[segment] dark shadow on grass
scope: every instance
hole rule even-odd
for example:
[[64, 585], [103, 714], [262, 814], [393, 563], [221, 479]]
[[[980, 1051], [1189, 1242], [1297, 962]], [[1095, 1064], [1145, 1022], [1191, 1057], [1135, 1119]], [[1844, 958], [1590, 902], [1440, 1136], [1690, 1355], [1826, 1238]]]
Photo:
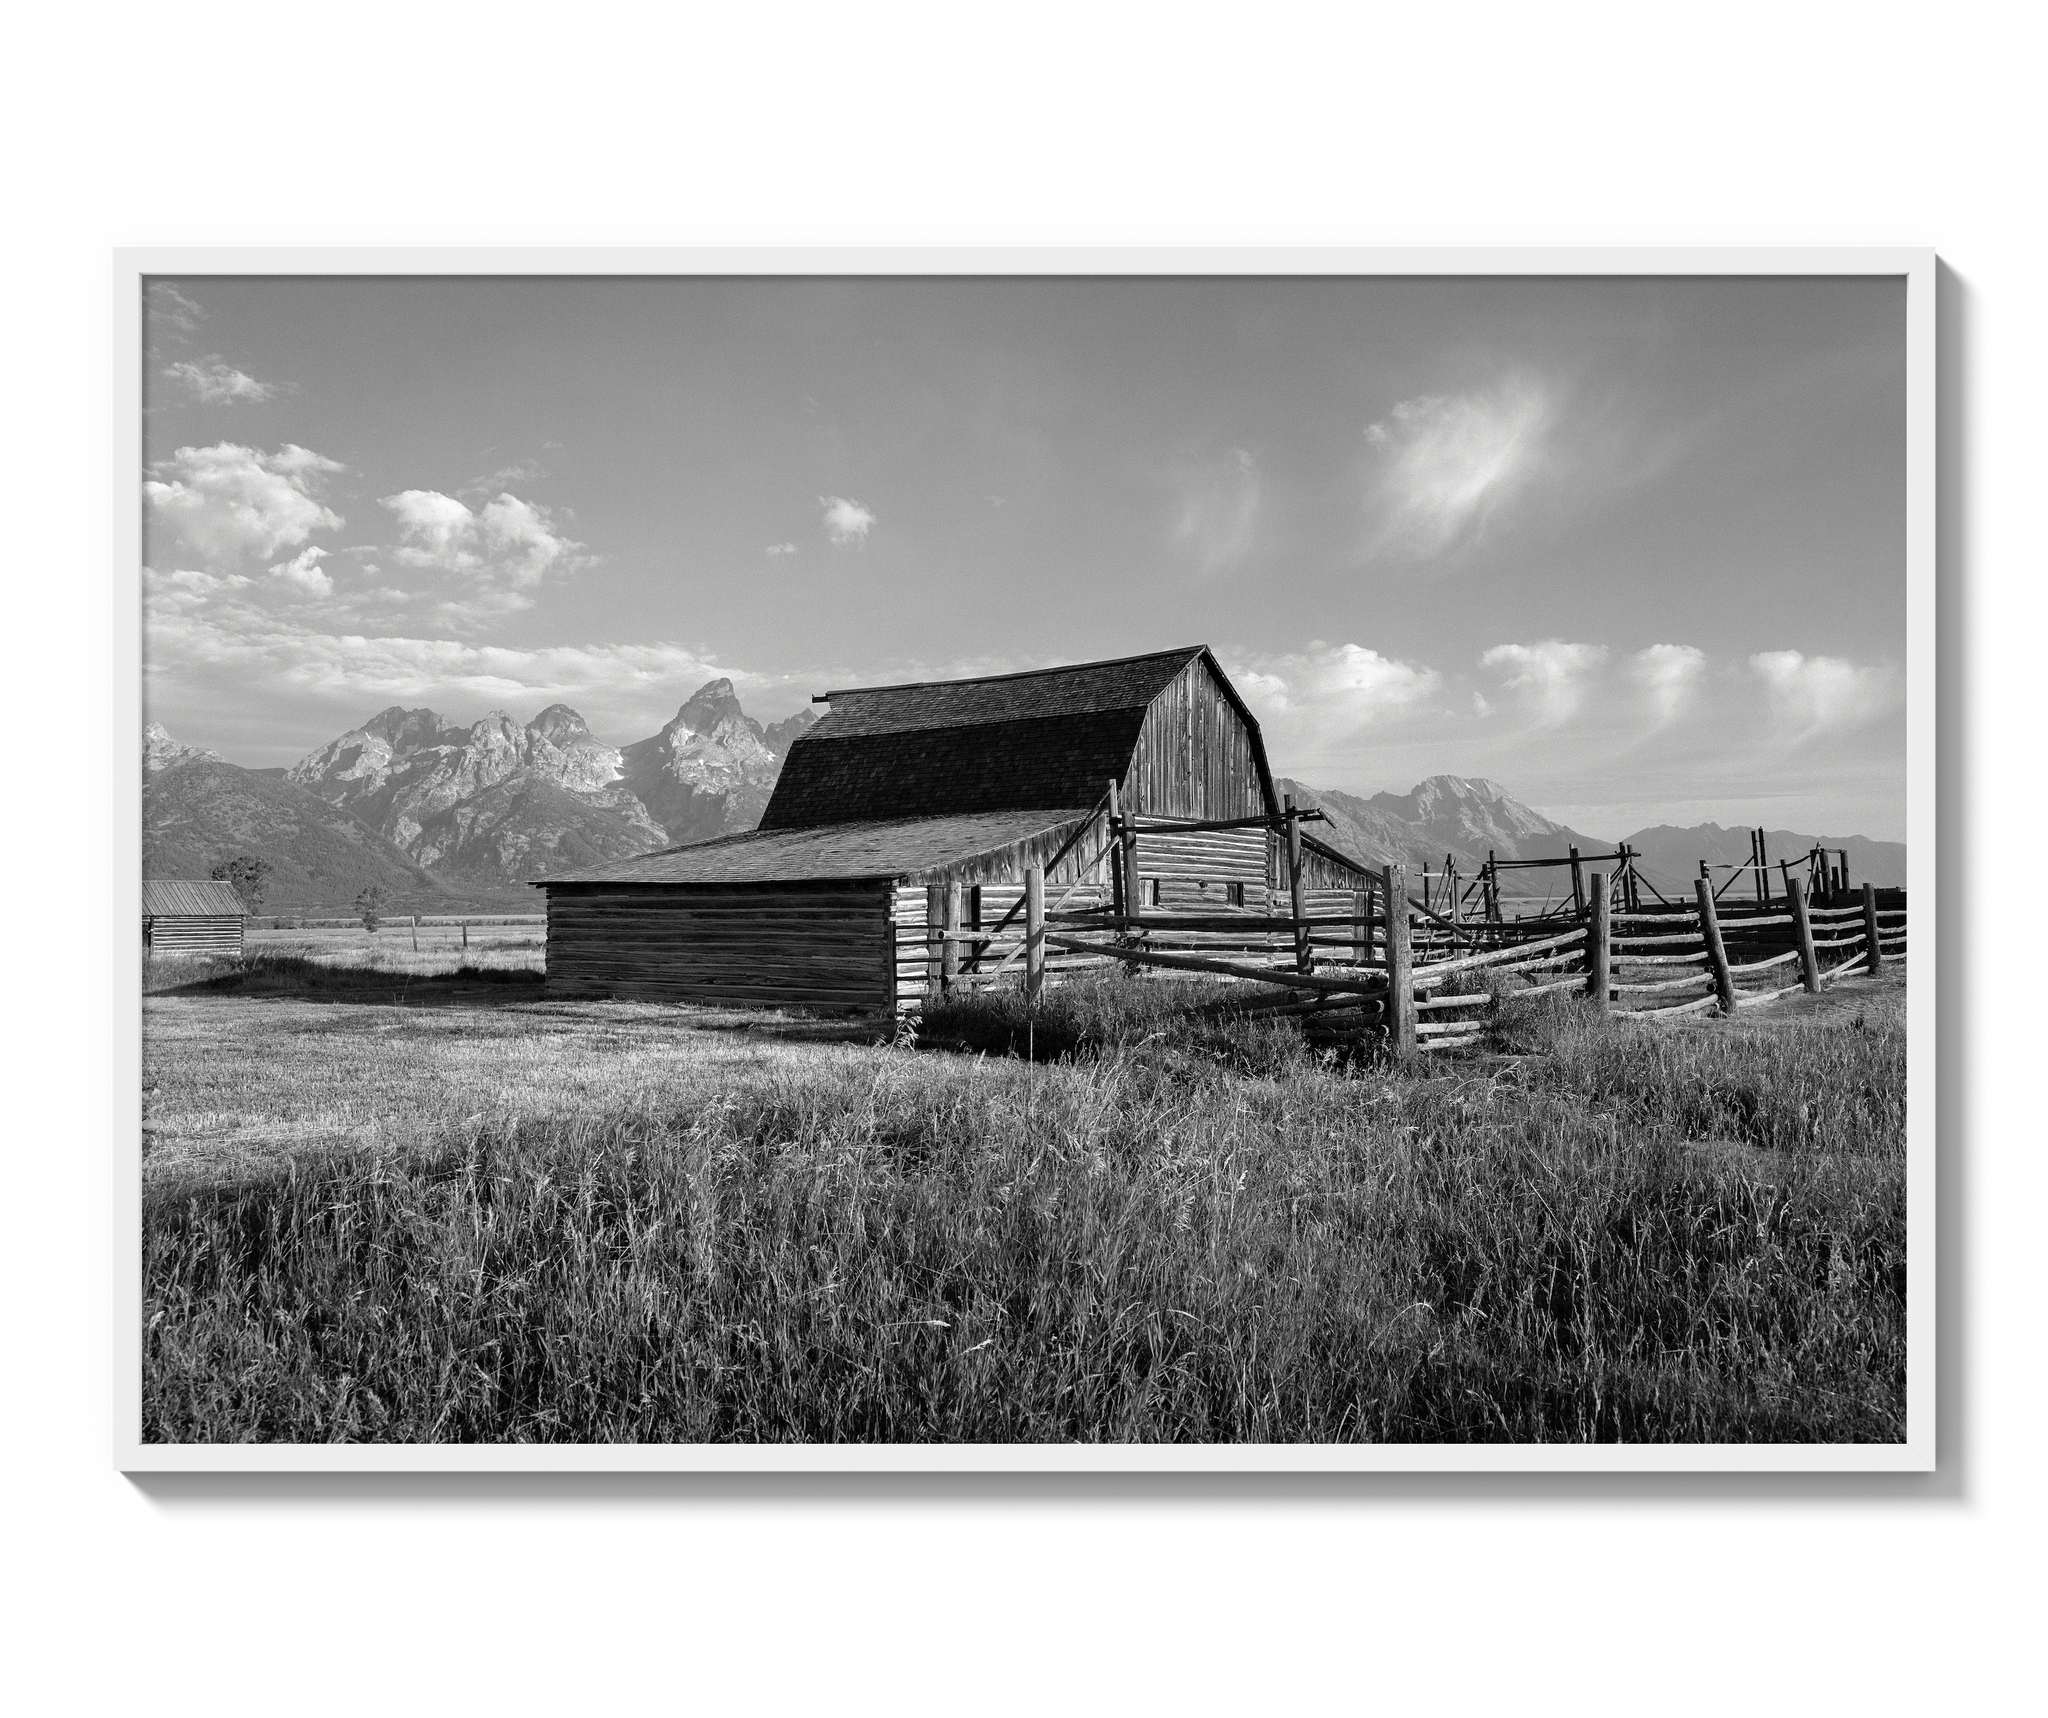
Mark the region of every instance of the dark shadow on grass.
[[145, 974], [145, 995], [175, 997], [233, 996], [246, 998], [422, 1007], [539, 1000], [544, 978], [538, 971], [463, 966], [450, 973], [410, 974], [331, 964], [299, 956], [258, 953], [176, 982], [151, 984], [152, 975]]
[[[550, 1001], [573, 1013], [589, 1003], [546, 996], [544, 974], [532, 969], [463, 966], [447, 973], [413, 974], [327, 962], [303, 956], [259, 952], [234, 961], [223, 960], [189, 973], [145, 974], [145, 995], [188, 999], [212, 997], [413, 1009], [438, 1007], [484, 1008], [518, 1005], [526, 1010]], [[889, 1034], [893, 1023], [877, 1014], [812, 1014], [799, 1011], [736, 1009], [657, 1004], [660, 1016], [690, 1030], [752, 1034], [779, 1041], [819, 1043], [872, 1043]]]

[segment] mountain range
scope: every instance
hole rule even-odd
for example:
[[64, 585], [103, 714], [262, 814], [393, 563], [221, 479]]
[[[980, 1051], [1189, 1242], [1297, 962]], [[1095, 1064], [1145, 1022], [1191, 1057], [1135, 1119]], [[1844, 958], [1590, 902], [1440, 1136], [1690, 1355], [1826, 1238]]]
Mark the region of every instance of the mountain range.
[[[536, 910], [527, 882], [564, 870], [755, 827], [791, 744], [816, 718], [809, 708], [769, 726], [746, 716], [729, 680], [715, 679], [696, 691], [657, 733], [619, 748], [595, 737], [577, 711], [556, 703], [522, 725], [501, 711], [465, 727], [424, 708], [390, 707], [286, 769], [246, 770], [151, 725], [144, 732], [144, 875], [203, 878], [216, 863], [245, 852], [273, 866], [264, 907], [276, 911], [344, 911], [365, 886], [382, 887], [391, 911]], [[1277, 790], [1326, 815], [1310, 832], [1358, 859], [1438, 872], [1448, 854], [1469, 879], [1492, 852], [1504, 859], [1612, 852], [1614, 845], [1542, 816], [1487, 779], [1433, 775], [1405, 794], [1354, 795], [1280, 779]], [[1667, 895], [1687, 891], [1701, 859], [1730, 862], [1748, 858], [1748, 831], [1705, 824], [1694, 829], [1648, 828], [1626, 839], [1642, 853], [1641, 871]], [[1853, 880], [1904, 884], [1904, 845], [1830, 836], [1823, 845], [1848, 849]], [[1569, 890], [1563, 869], [1506, 873], [1504, 894], [1541, 897]], [[1772, 858], [1804, 854], [1816, 838], [1786, 830], [1766, 832]]]
[[265, 908], [342, 910], [370, 883], [384, 887], [393, 911], [444, 911], [467, 907], [534, 908], [535, 898], [523, 884], [558, 871], [755, 827], [789, 746], [817, 718], [809, 709], [766, 727], [744, 713], [728, 679], [701, 687], [656, 734], [619, 748], [596, 738], [576, 710], [554, 704], [523, 725], [499, 711], [465, 728], [428, 709], [390, 707], [284, 770], [251, 771], [179, 742], [155, 723], [144, 732], [144, 874], [198, 876], [237, 852], [267, 858], [273, 867]]
[[[1532, 810], [1491, 780], [1440, 775], [1425, 779], [1406, 794], [1378, 793], [1366, 798], [1281, 778], [1275, 790], [1323, 811], [1329, 821], [1308, 830], [1338, 849], [1376, 865], [1398, 858], [1412, 870], [1440, 872], [1447, 856], [1455, 858], [1461, 876], [1472, 878], [1491, 853], [1502, 860], [1563, 857], [1575, 846], [1585, 855], [1612, 855], [1619, 843], [1586, 834]], [[1749, 859], [1750, 829], [1708, 823], [1683, 829], [1661, 824], [1621, 838], [1638, 854], [1637, 873], [1670, 899], [1688, 897], [1700, 863], [1744, 863]], [[1816, 845], [1846, 850], [1852, 882], [1904, 887], [1907, 880], [1906, 845], [1853, 836], [1821, 836], [1781, 829], [1764, 832], [1770, 860], [1800, 858]], [[1509, 898], [1558, 898], [1569, 892], [1569, 871], [1562, 868], [1504, 871], [1501, 892]]]

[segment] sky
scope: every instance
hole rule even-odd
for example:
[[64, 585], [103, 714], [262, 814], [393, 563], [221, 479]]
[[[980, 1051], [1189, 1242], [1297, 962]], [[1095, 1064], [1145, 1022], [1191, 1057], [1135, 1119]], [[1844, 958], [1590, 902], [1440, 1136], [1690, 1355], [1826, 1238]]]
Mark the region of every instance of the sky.
[[1344, 792], [1404, 791], [1430, 773], [1487, 776], [1547, 814], [1608, 839], [1652, 823], [1716, 821], [1903, 840], [1905, 823], [1905, 285], [1886, 279], [824, 279], [176, 278], [149, 287], [144, 355], [144, 711], [180, 739], [252, 767], [288, 764], [394, 703], [468, 722], [568, 702], [613, 744], [650, 735], [708, 678], [729, 676], [750, 715], [774, 721], [832, 687], [997, 672], [1209, 643], [1262, 723], [1275, 772]]

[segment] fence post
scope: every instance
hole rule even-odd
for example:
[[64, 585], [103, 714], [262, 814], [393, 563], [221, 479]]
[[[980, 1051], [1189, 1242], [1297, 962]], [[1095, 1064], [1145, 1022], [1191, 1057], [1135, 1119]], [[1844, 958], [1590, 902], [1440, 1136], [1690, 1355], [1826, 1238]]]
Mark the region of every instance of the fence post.
[[1605, 1013], [1609, 1005], [1610, 971], [1610, 906], [1606, 873], [1596, 870], [1587, 874], [1588, 903], [1590, 910], [1587, 935], [1586, 956], [1588, 970], [1587, 993], [1596, 1009]]
[[1369, 890], [1356, 890], [1353, 896], [1353, 944], [1354, 962], [1362, 968], [1371, 959], [1371, 931], [1370, 908], [1371, 894]]
[[1862, 887], [1863, 922], [1866, 942], [1868, 971], [1874, 975], [1882, 970], [1882, 954], [1877, 915], [1876, 886], [1867, 881]]
[[1291, 914], [1294, 921], [1292, 932], [1296, 972], [1308, 972], [1310, 963], [1307, 930], [1301, 921], [1305, 917], [1301, 876], [1300, 826], [1293, 796], [1288, 794], [1284, 799]]
[[1803, 985], [1809, 994], [1818, 994], [1820, 989], [1819, 967], [1804, 886], [1800, 880], [1788, 874], [1786, 878], [1787, 898], [1793, 919]]
[[956, 880], [945, 885], [944, 900], [943, 935], [940, 952], [942, 993], [950, 993], [955, 989], [961, 966], [961, 945], [957, 938], [962, 926], [962, 885]]
[[1736, 992], [1721, 931], [1710, 877], [1704, 875], [1695, 881], [1703, 942], [1720, 1007], [1723, 1015], [1733, 1015], [1736, 1007]]
[[1569, 852], [1575, 917], [1583, 918], [1585, 913], [1585, 896], [1579, 850], [1576, 846], [1571, 846]]
[[927, 999], [935, 1001], [940, 996], [943, 974], [943, 940], [946, 889], [944, 885], [934, 883], [926, 886], [926, 938], [927, 950], [925, 987]]
[[1406, 1059], [1415, 1053], [1417, 1016], [1413, 986], [1411, 928], [1405, 866], [1397, 863], [1386, 866], [1383, 876], [1388, 909], [1386, 942], [1388, 968], [1389, 1042], [1395, 1056]]
[[[1111, 861], [1112, 915], [1120, 919], [1132, 911], [1127, 884], [1119, 785], [1115, 778], [1108, 781], [1108, 808]], [[1119, 926], [1120, 941], [1126, 927]]]
[[1025, 879], [1026, 915], [1025, 988], [1027, 1001], [1036, 1002], [1042, 994], [1044, 982], [1045, 943], [1044, 870], [1039, 866], [1027, 867]]

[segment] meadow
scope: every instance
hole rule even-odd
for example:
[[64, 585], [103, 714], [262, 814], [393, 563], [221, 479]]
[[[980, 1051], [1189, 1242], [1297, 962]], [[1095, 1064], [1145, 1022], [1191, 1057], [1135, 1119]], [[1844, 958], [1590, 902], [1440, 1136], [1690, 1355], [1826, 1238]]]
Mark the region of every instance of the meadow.
[[1117, 980], [1070, 988], [1036, 1060], [1005, 1054], [1007, 1023], [942, 1009], [916, 1034], [864, 1022], [543, 999], [532, 950], [413, 955], [389, 929], [358, 950], [282, 939], [240, 963], [158, 962], [145, 1000], [144, 1435], [148, 1440], [643, 1441], [1884, 1441], [1903, 1437], [1906, 1285], [1903, 978], [1857, 979], [1732, 1020], [1650, 1025], [1600, 1019], [1575, 1002], [1498, 998], [1486, 1049], [1395, 1065], [1316, 1049], [1289, 1020], [1189, 1022], [1178, 1005], [1214, 991]]

